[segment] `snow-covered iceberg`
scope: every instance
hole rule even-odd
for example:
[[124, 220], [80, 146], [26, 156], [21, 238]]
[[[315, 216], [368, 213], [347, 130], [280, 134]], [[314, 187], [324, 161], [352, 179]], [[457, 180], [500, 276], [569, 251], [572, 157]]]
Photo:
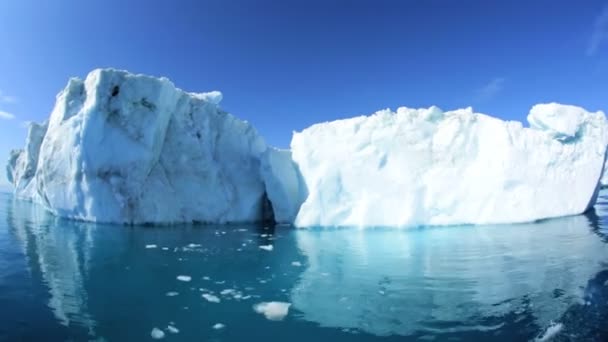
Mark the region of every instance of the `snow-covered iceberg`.
[[295, 226], [400, 226], [507, 223], [532, 221], [546, 218], [577, 214], [586, 211], [594, 202], [603, 168], [607, 133], [605, 116], [602, 112], [590, 113], [579, 107], [551, 104], [534, 105], [528, 116], [530, 128], [524, 128], [520, 122], [507, 122], [467, 109], [444, 112], [437, 108], [419, 109], [399, 108], [395, 113], [385, 109], [372, 115], [314, 125], [294, 135], [291, 145], [293, 158], [305, 182], [308, 194], [297, 215]]
[[521, 222], [581, 213], [593, 204], [604, 163], [608, 130], [604, 113], [590, 113], [579, 107], [552, 104], [536, 105], [528, 117], [530, 129], [517, 122], [507, 122], [465, 109], [445, 112], [435, 107], [424, 109], [399, 108], [395, 113], [385, 110], [372, 115], [319, 124], [294, 134], [290, 151], [270, 148], [251, 125], [220, 109], [221, 92], [189, 93], [175, 87], [170, 81], [111, 69], [101, 69], [92, 71], [84, 80], [72, 79], [60, 94], [48, 122], [30, 125], [25, 149], [12, 152], [7, 167], [8, 179], [14, 184], [16, 196], [40, 203], [58, 216], [92, 221], [131, 224], [196, 222], [215, 223], [273, 221], [301, 226], [406, 226]]
[[260, 156], [267, 148], [265, 142], [251, 125], [225, 112], [218, 107], [221, 97], [219, 92], [199, 94], [184, 92], [166, 80], [109, 69], [92, 71], [85, 80], [71, 79], [65, 89], [58, 95], [56, 105], [47, 124], [31, 126], [25, 151], [12, 152], [8, 167], [8, 178], [14, 183], [16, 196], [35, 200], [59, 216], [94, 221], [134, 224], [143, 223], [209, 222], [250, 222], [264, 218], [265, 188], [260, 172]]

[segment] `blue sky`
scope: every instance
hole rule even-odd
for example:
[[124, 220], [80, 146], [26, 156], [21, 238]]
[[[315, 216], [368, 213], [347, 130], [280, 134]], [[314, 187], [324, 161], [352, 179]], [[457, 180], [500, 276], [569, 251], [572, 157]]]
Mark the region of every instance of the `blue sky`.
[[[317, 122], [370, 113], [382, 108], [439, 106], [444, 109], [473, 106], [476, 110], [506, 119], [523, 120], [534, 103], [553, 101], [579, 105], [591, 110], [608, 110], [608, 1], [602, 1], [328, 1], [170, 1], [152, 0], [56, 1], [6, 0], [0, 2], [0, 158], [2, 166], [11, 148], [22, 146], [25, 136], [24, 121], [43, 121], [52, 109], [55, 97], [71, 76], [83, 77], [95, 67], [113, 67], [170, 78], [180, 88], [196, 92], [219, 90], [224, 94], [223, 107], [237, 116], [252, 122], [270, 144], [287, 148], [292, 132]], [[2, 171], [0, 186], [6, 182]]]

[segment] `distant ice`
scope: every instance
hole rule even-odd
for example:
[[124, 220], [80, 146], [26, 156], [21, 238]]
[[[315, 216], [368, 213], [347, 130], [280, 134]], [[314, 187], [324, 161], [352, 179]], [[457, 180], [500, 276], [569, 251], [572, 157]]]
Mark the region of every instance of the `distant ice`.
[[146, 249], [150, 249], [157, 248], [157, 245], [155, 244], [149, 244], [145, 246]]
[[259, 248], [267, 251], [272, 251], [273, 249], [273, 245], [262, 245], [260, 246], [259, 247]]
[[174, 291], [169, 291], [171, 292], [167, 292], [166, 295], [166, 296], [171, 297], [179, 295], [179, 293]]
[[165, 337], [165, 333], [162, 330], [155, 327], [156, 328], [153, 328], [150, 334], [153, 339], [162, 339]]
[[274, 302], [264, 302], [257, 304], [253, 306], [254, 311], [265, 316], [269, 320], [277, 321], [282, 320], [287, 316], [291, 303], [282, 302], [278, 302], [272, 301]]
[[213, 325], [213, 329], [218, 330], [225, 328], [225, 325], [221, 323], [215, 323], [217, 324]]
[[293, 266], [299, 267], [302, 266], [301, 262], [297, 261], [294, 261], [290, 264]]
[[170, 333], [175, 334], [179, 333], [179, 329], [178, 329], [172, 325], [168, 325], [167, 328], [167, 329]]
[[220, 301], [220, 300], [217, 296], [210, 294], [204, 293], [206, 294], [202, 294], [202, 298], [206, 299], [208, 302], [215, 303], [219, 303]]
[[191, 276], [185, 275], [178, 275], [177, 278], [177, 280], [185, 282], [190, 282], [191, 280]]

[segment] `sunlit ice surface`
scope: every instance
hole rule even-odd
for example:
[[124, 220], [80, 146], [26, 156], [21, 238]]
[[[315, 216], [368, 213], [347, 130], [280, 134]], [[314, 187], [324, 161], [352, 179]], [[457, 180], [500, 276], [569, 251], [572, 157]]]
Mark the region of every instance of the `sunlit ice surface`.
[[145, 340], [149, 339], [234, 341], [267, 339], [312, 340], [505, 340], [606, 340], [608, 315], [608, 200], [602, 192], [595, 210], [584, 215], [513, 225], [430, 227], [400, 230], [379, 228], [357, 229], [296, 229], [289, 226], [248, 225], [214, 226], [131, 227], [92, 224], [55, 218], [35, 204], [14, 200], [10, 194], [0, 195], [0, 340]]

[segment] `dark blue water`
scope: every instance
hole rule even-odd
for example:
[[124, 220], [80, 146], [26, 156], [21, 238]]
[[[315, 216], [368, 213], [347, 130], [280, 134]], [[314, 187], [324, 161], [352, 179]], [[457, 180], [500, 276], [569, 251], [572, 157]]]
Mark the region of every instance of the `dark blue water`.
[[[228, 341], [261, 340], [319, 341], [414, 340], [483, 340], [524, 341], [537, 339], [597, 341], [608, 340], [608, 201], [603, 195], [595, 211], [585, 215], [545, 221], [533, 224], [447, 227], [405, 230], [373, 229], [326, 229], [300, 230], [285, 226], [212, 226], [128, 227], [82, 223], [54, 218], [33, 204], [14, 200], [9, 194], [0, 194], [0, 340], [63, 341], [129, 341], [150, 340], [154, 327], [164, 331], [164, 340]], [[253, 309], [255, 304], [274, 301], [292, 304], [283, 320], [270, 320]], [[177, 280], [179, 275], [191, 277], [189, 282]], [[211, 302], [201, 296], [216, 297], [220, 302]], [[272, 245], [272, 252], [258, 247]], [[180, 332], [169, 332], [169, 324]]]

